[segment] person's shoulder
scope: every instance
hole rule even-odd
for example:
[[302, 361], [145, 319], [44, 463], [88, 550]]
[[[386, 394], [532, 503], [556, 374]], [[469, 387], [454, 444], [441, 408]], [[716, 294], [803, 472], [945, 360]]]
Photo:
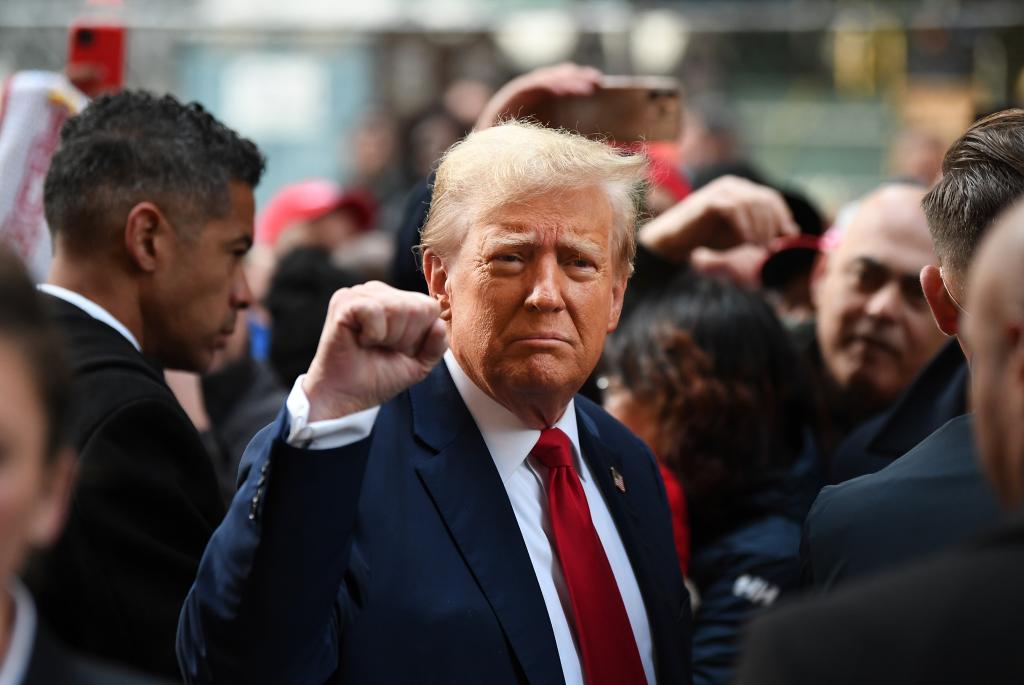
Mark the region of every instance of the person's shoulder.
[[965, 447], [970, 450], [971, 420], [969, 414], [952, 419], [919, 443], [912, 449], [879, 471], [854, 478], [822, 489], [812, 508], [810, 517], [818, 517], [831, 510], [842, 509], [844, 515], [868, 511], [868, 498], [875, 498], [893, 489], [901, 489], [917, 479], [923, 471], [928, 471], [934, 468], [932, 456], [938, 453], [949, 455], [951, 448]]
[[37, 628], [35, 638], [22, 685], [169, 685], [169, 681], [126, 670], [118, 666], [97, 661], [77, 654], [69, 649], [51, 633], [47, 626], [40, 624]]
[[1020, 527], [986, 543], [962, 549], [837, 590], [826, 596], [808, 597], [788, 604], [757, 620], [750, 630], [750, 656], [739, 682], [783, 682], [773, 677], [744, 679], [761, 667], [781, 669], [800, 676], [791, 682], [969, 682], [973, 678], [933, 680], [934, 675], [967, 662], [966, 655], [982, 648], [990, 658], [972, 661], [985, 671], [995, 663], [1024, 659], [1009, 642], [1024, 629], [1024, 612], [1019, 611], [1024, 594], [1015, 572], [1024, 562], [1024, 530]]

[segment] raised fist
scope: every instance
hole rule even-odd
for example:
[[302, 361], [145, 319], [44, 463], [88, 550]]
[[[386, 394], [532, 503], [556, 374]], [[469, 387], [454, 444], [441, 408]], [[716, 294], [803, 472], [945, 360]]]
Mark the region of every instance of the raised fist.
[[439, 318], [440, 308], [436, 301], [422, 294], [398, 290], [376, 281], [337, 291], [332, 297], [316, 354], [303, 381], [303, 389], [310, 402], [309, 422], [337, 418], [382, 404], [406, 388], [422, 380], [441, 358], [447, 346], [445, 324]]

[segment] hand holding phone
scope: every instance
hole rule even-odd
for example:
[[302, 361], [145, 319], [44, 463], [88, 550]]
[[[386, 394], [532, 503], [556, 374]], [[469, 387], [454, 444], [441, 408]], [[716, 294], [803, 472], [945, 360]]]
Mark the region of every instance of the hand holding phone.
[[90, 97], [119, 90], [123, 87], [125, 62], [125, 27], [112, 23], [106, 23], [98, 22], [77, 22], [69, 28], [69, 42], [66, 72], [73, 84]]

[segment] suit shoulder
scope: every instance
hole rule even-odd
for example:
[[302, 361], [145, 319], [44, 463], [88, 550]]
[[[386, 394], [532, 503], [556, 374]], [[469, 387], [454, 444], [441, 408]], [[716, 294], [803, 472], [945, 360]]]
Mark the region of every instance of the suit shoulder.
[[[950, 447], [970, 442], [970, 418], [962, 415], [949, 421], [905, 454], [881, 470], [823, 488], [816, 499], [808, 516], [809, 521], [823, 516], [838, 515], [844, 517], [873, 516], [878, 508], [868, 506], [868, 502], [880, 503], [889, 499], [893, 491], [900, 492], [918, 477], [934, 468], [934, 461], [930, 458], [938, 452], [946, 453]], [[900, 501], [898, 506], [903, 506], [906, 502]]]

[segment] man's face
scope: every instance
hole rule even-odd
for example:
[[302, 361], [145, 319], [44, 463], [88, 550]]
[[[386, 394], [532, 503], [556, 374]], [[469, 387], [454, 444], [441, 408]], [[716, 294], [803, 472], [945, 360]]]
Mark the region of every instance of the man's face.
[[1021, 322], [1013, 322], [1006, 309], [1005, 268], [996, 255], [982, 254], [973, 272], [966, 307], [967, 314], [961, 316], [961, 335], [966, 338], [972, 352], [970, 399], [975, 418], [975, 434], [981, 459], [990, 480], [1006, 505], [1016, 507], [1024, 503], [1024, 410], [1024, 377], [1021, 373], [1024, 345], [1021, 341]]
[[611, 240], [612, 212], [606, 196], [597, 187], [539, 196], [528, 202], [506, 205], [469, 229], [457, 255], [448, 256], [443, 284], [431, 281], [431, 291], [435, 296], [443, 286], [442, 315], [449, 321], [450, 347], [461, 366], [479, 387], [517, 414], [535, 399], [567, 403], [596, 366], [607, 334], [617, 326], [627, 276], [614, 259]]
[[944, 338], [934, 323], [919, 282], [919, 273], [923, 267], [936, 262], [917, 191], [910, 189], [889, 189], [868, 198], [846, 229], [839, 245], [825, 257], [816, 274], [812, 291], [817, 311], [816, 329], [821, 352], [829, 374], [842, 391], [864, 409], [874, 411], [892, 402], [940, 347]]
[[231, 209], [227, 217], [210, 221], [200, 230], [199, 236], [174, 238], [161, 267], [145, 319], [144, 346], [168, 368], [202, 372], [209, 367], [217, 350], [224, 348], [236, 325], [239, 311], [251, 303], [251, 295], [243, 268], [244, 257], [253, 243], [254, 198], [250, 187], [233, 182], [230, 186]]
[[10, 340], [0, 339], [0, 395], [5, 399], [0, 405], [0, 480], [0, 576], [5, 582], [18, 570], [25, 555], [31, 547], [44, 546], [51, 543], [60, 530], [71, 480], [71, 454], [62, 454], [50, 464], [45, 458], [47, 434], [47, 425], [41, 397], [27, 368], [24, 354]]

